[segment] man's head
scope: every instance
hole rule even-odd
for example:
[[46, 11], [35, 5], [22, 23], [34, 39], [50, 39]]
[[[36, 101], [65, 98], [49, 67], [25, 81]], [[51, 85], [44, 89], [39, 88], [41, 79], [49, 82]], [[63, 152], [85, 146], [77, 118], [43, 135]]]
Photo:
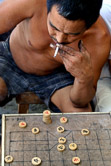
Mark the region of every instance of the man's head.
[[78, 20], [84, 20], [86, 25], [86, 28], [89, 28], [97, 19], [98, 18], [100, 9], [102, 4], [102, 0], [47, 0], [47, 7], [48, 13], [49, 13], [54, 5], [58, 6], [57, 7], [57, 10], [60, 15], [69, 20], [73, 20], [71, 21]]
[[57, 43], [65, 44], [69, 44], [76, 41], [81, 39], [84, 33], [97, 19], [99, 15], [99, 11], [101, 7], [102, 3], [102, 0], [47, 0], [47, 5], [48, 15], [47, 20], [48, 30], [49, 34], [53, 40]]

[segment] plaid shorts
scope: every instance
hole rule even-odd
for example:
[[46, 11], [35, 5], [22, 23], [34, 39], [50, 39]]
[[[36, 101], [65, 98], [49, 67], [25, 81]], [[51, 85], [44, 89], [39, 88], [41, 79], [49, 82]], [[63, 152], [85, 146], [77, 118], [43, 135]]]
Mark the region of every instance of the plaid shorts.
[[23, 71], [19, 68], [17, 66], [14, 61], [10, 51], [9, 42], [9, 37], [6, 41], [0, 42], [0, 75], [4, 80], [6, 83], [8, 90], [8, 95], [15, 95], [20, 94], [27, 91], [31, 91], [35, 93], [39, 98], [43, 100], [46, 105], [53, 111], [55, 112], [59, 112], [61, 110], [57, 110], [57, 109], [50, 100], [52, 94], [57, 90], [69, 85], [72, 85], [74, 80], [74, 76], [73, 78], [65, 69], [64, 66], [61, 67], [55, 70], [55, 71], [48, 75], [43, 76], [39, 76], [31, 74], [28, 74]]

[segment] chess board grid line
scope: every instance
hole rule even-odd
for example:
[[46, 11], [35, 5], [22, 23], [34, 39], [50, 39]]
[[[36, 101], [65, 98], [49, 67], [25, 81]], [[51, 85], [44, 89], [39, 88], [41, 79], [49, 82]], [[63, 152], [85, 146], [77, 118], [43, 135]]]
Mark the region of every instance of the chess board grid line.
[[[33, 152], [37, 151], [35, 152], [42, 152], [47, 151], [48, 152], [52, 150], [52, 148], [48, 150], [36, 150], [38, 151], [34, 150], [24, 150], [24, 152]], [[101, 151], [98, 149], [89, 149], [86, 151]], [[12, 152], [23, 152], [22, 150], [12, 150], [14, 151], [9, 151]], [[87, 149], [79, 149], [79, 151], [85, 151]], [[58, 142], [55, 146], [54, 144], [54, 147], [58, 144]], [[105, 149], [100, 149], [103, 150], [107, 150]], [[69, 150], [68, 148], [67, 150]], [[86, 145], [86, 144], [85, 143], [85, 145]], [[75, 150], [75, 152], [76, 152], [76, 151]]]
[[51, 151], [56, 145], [57, 147], [58, 142], [56, 140], [57, 144], [56, 142], [52, 147], [53, 148], [48, 149]]
[[[107, 128], [102, 129], [98, 129], [86, 128], [91, 131], [92, 129], [92, 131], [103, 130], [111, 130], [111, 129], [105, 129]], [[31, 132], [31, 130], [24, 131], [20, 130], [22, 131], [16, 131], [18, 130], [14, 131], [10, 131], [13, 133], [22, 132]], [[77, 130], [73, 129], [75, 130], [65, 130], [67, 129], [63, 130], [67, 132], [68, 131], [69, 132], [76, 131], [82, 131], [79, 129], [75, 129]], [[47, 130], [43, 131], [41, 132], [44, 132], [49, 131]], [[49, 132], [54, 136], [50, 131]], [[68, 133], [68, 134], [69, 134], [70, 133]]]
[[22, 137], [23, 135], [23, 166], [24, 166], [24, 131]]
[[[72, 135], [72, 141], [75, 142], [76, 142], [76, 139], [74, 139], [74, 134], [73, 134], [74, 131], [71, 132], [73, 133], [70, 132]], [[81, 157], [77, 155], [78, 145], [77, 143], [77, 150], [75, 150], [75, 154], [77, 154], [73, 157], [79, 157], [79, 158]]]
[[[111, 130], [108, 130], [109, 139], [108, 140], [110, 139], [110, 145], [111, 143], [111, 137], [109, 131]], [[110, 150], [111, 150], [111, 149], [110, 148]]]
[[85, 141], [86, 149], [88, 153], [88, 158], [90, 166], [91, 166], [91, 162], [90, 158], [89, 151], [86, 138], [85, 136]]
[[[57, 159], [59, 160], [49, 160], [51, 161], [47, 160], [43, 160], [42, 163], [49, 162], [47, 163], [51, 162], [50, 163], [58, 161], [61, 162], [65, 161], [63, 162], [65, 163], [67, 161], [72, 161], [70, 160], [61, 160]], [[90, 159], [91, 163], [94, 162], [98, 162], [99, 161], [99, 162], [103, 161], [106, 162], [110, 162], [110, 160], [91, 160]], [[23, 161], [14, 161], [14, 163], [22, 163], [23, 165]], [[82, 165], [82, 162], [89, 162], [89, 160], [82, 160], [81, 163]], [[25, 164], [30, 162], [31, 163], [30, 159], [29, 161], [26, 161], [24, 162]], [[10, 163], [9, 166], [11, 166]], [[8, 165], [7, 164], [7, 166], [8, 166]], [[49, 164], [49, 166], [50, 166], [50, 165]]]
[[100, 151], [102, 159], [104, 166], [105, 166], [105, 163], [104, 162], [102, 153], [100, 143], [99, 141], [97, 131], [96, 133], [97, 139]]
[[[36, 140], [24, 140], [27, 141], [32, 141], [30, 142], [36, 141], [34, 142], [42, 141], [40, 142], [49, 141], [47, 140], [41, 140], [37, 139], [39, 140], [34, 141]], [[21, 140], [18, 140], [14, 141], [10, 141], [11, 143], [16, 142], [24, 142]], [[110, 139], [98, 139], [99, 141], [104, 140], [104, 141], [108, 141]], [[87, 139], [87, 140], [91, 141], [90, 140], [94, 141], [96, 139]], [[58, 140], [53, 140], [53, 143], [55, 141], [56, 142]], [[47, 145], [49, 144], [45, 144], [43, 145]], [[72, 140], [67, 140], [70, 141]], [[42, 145], [41, 143], [40, 145]]]
[[[37, 155], [37, 145], [36, 147], [35, 145], [36, 153], [36, 157]], [[36, 146], [36, 135], [35, 136], [35, 141], [34, 141]]]
[[[49, 149], [49, 135], [47, 130], [48, 149]], [[50, 153], [49, 153], [49, 162], [51, 158], [50, 158]], [[51, 166], [51, 162], [49, 166]], [[49, 152], [51, 152], [49, 151]]]

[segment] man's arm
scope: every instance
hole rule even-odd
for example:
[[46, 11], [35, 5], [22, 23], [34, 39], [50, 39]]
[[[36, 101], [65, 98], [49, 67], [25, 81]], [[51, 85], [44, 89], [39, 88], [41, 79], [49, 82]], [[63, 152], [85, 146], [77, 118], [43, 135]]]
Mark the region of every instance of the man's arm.
[[[83, 106], [93, 99], [94, 96], [96, 91], [97, 83], [98, 80], [100, 76], [102, 68], [107, 60], [109, 55], [110, 47], [110, 36], [109, 32], [104, 32], [104, 34], [100, 35], [101, 36], [94, 34], [97, 36], [98, 40], [97, 42], [96, 40], [94, 44], [94, 39], [92, 43], [91, 41], [92, 44], [92, 48], [90, 45], [90, 44], [84, 45], [87, 46], [88, 52], [90, 52], [91, 62], [92, 66], [92, 70], [88, 70], [91, 72], [93, 72], [93, 79], [90, 78], [92, 77], [87, 77], [88, 75], [86, 74], [86, 82], [80, 85], [76, 79], [73, 87], [76, 89], [77, 86], [78, 88], [78, 92], [77, 89], [75, 95], [77, 96], [74, 98], [73, 97], [73, 89], [71, 89], [71, 93], [72, 103], [74, 100], [74, 103], [77, 107], [82, 106]], [[78, 100], [77, 99], [77, 98], [75, 98], [78, 97]]]
[[67, 46], [60, 46], [60, 55], [62, 59], [66, 69], [75, 79], [74, 78], [74, 83], [71, 88], [69, 96], [71, 100], [74, 105], [74, 107], [83, 107], [87, 105], [91, 100], [93, 97], [95, 93], [94, 80], [94, 76], [93, 69], [89, 52], [87, 50], [83, 45], [82, 43], [81, 45], [81, 49], [80, 51], [76, 51], [72, 48]]
[[7, 32], [13, 28], [19, 23], [25, 19], [28, 18], [32, 17], [35, 9], [34, 9], [36, 5], [37, 1], [38, 0], [5, 0], [1, 3], [0, 4], [0, 34], [2, 34], [6, 32]]
[[[102, 34], [100, 34], [94, 30], [94, 32], [93, 33], [93, 29], [91, 33], [88, 32], [89, 36], [90, 34], [90, 40], [88, 36], [88, 41], [86, 45], [85, 40], [84, 41], [81, 51], [76, 51], [71, 48], [71, 49], [66, 46], [61, 46], [61, 48], [59, 49], [63, 50], [63, 54], [62, 52], [61, 55], [62, 59], [67, 71], [71, 73], [71, 75], [75, 77], [74, 83], [71, 89], [70, 88], [70, 93], [69, 95], [71, 100], [74, 105], [74, 107], [84, 107], [93, 99], [94, 95], [95, 95], [97, 82], [99, 78], [101, 71], [102, 68], [108, 57], [110, 48], [110, 41], [109, 32], [102, 31]], [[88, 50], [84, 47], [84, 45], [87, 46]]]

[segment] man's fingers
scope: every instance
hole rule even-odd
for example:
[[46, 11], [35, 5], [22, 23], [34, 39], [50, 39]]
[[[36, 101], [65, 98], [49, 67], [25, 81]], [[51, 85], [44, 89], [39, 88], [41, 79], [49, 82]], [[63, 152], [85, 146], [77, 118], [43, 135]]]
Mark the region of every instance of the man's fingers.
[[56, 49], [56, 45], [55, 45], [51, 43], [50, 46], [51, 48]]
[[76, 51], [71, 47], [64, 45], [60, 45], [59, 49], [60, 47], [60, 51], [61, 50], [66, 54], [68, 54], [72, 56], [77, 52], [78, 51]]
[[90, 55], [87, 49], [84, 45], [82, 40], [80, 40], [78, 44], [79, 51], [80, 51], [83, 56], [85, 56], [89, 57]]
[[80, 40], [78, 44], [79, 46], [80, 51], [83, 52], [87, 51], [86, 47], [84, 45], [82, 40]]
[[54, 56], [55, 58], [58, 52], [60, 55], [61, 56], [63, 56], [67, 58], [69, 57], [67, 56], [80, 56], [81, 54], [84, 55], [86, 54], [86, 56], [88, 52], [87, 51], [87, 50], [84, 45], [82, 41], [80, 40], [78, 44], [79, 51], [77, 51], [71, 47], [65, 45], [59, 44], [53, 45], [55, 44], [50, 44], [50, 48], [51, 46], [55, 51]]
[[[74, 53], [74, 50], [72, 48], [58, 44], [56, 44], [56, 45], [51, 43], [50, 46], [52, 48], [55, 50], [54, 57], [55, 57], [58, 52], [59, 52], [61, 56], [65, 56], [72, 55], [73, 51]], [[72, 53], [71, 52], [72, 49]], [[66, 47], [68, 48], [65, 48]]]

